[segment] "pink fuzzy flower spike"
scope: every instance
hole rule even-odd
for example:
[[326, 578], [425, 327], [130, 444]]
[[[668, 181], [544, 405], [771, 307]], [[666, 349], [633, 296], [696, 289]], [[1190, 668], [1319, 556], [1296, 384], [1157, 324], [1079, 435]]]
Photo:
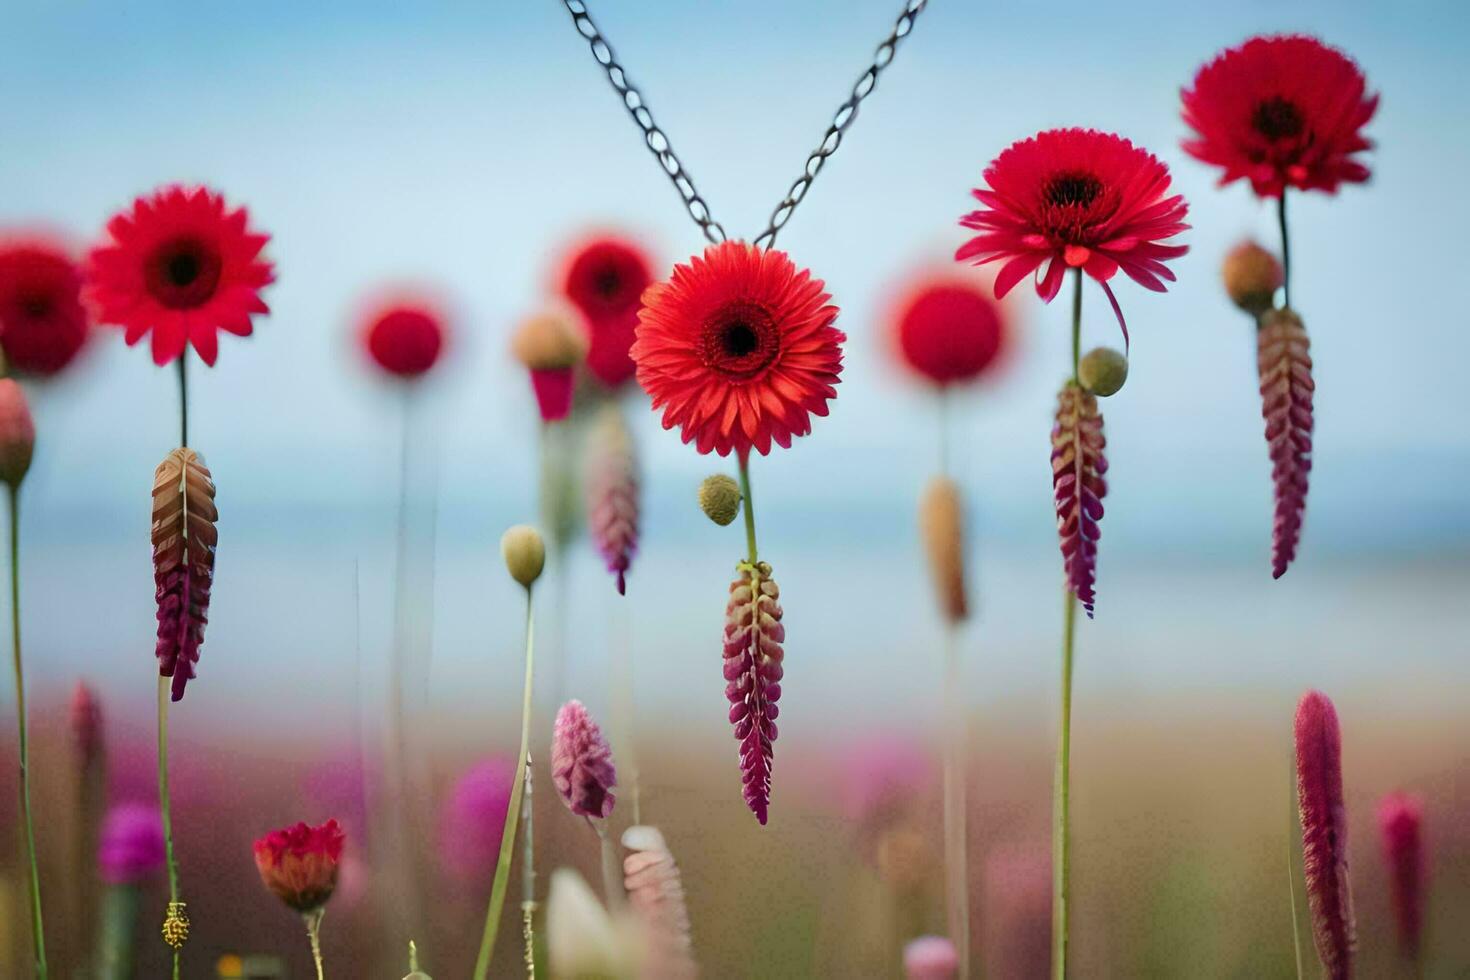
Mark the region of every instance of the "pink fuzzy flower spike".
[[74, 687], [69, 706], [70, 725], [75, 753], [83, 769], [89, 767], [100, 758], [103, 750], [103, 720], [101, 704], [92, 688], [85, 682], [79, 680]]
[[1306, 692], [1297, 706], [1294, 729], [1296, 754], [1298, 804], [1302, 832], [1304, 872], [1316, 947], [1328, 978], [1340, 980], [1350, 977], [1355, 938], [1355, 925], [1348, 877], [1346, 816], [1343, 800], [1340, 727], [1335, 709], [1329, 697], [1315, 690]]
[[637, 548], [639, 528], [639, 477], [633, 441], [617, 404], [610, 403], [603, 408], [595, 426], [588, 436], [584, 478], [589, 532], [609, 571], [615, 574], [619, 594], [625, 594], [625, 577]]
[[770, 796], [773, 744], [778, 734], [776, 723], [784, 659], [782, 644], [785, 638], [779, 588], [773, 580], [769, 564], [761, 561], [754, 569], [742, 564], [739, 577], [732, 582], [727, 607], [723, 651], [723, 666], [727, 699], [731, 705], [728, 716], [738, 741], [744, 800], [763, 826], [767, 821]]
[[571, 699], [561, 707], [556, 717], [551, 754], [551, 768], [554, 785], [565, 803], [574, 814], [592, 818], [606, 818], [612, 812], [615, 802], [616, 775], [609, 746], [601, 731], [580, 701]]
[[1411, 960], [1418, 960], [1422, 937], [1422, 920], [1426, 881], [1426, 865], [1423, 842], [1423, 807], [1419, 798], [1406, 793], [1392, 793], [1382, 799], [1377, 812], [1383, 855], [1389, 878], [1390, 891], [1401, 951]]

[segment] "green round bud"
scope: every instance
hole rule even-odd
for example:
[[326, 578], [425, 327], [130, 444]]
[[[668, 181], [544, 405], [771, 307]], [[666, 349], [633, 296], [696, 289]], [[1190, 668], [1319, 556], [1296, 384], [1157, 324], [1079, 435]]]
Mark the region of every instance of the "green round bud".
[[721, 526], [727, 526], [733, 522], [740, 512], [742, 496], [739, 486], [733, 478], [723, 474], [716, 474], [708, 477], [700, 484], [698, 496], [700, 507], [711, 520]]
[[1105, 397], [1113, 395], [1123, 387], [1128, 375], [1128, 361], [1123, 354], [1111, 348], [1099, 347], [1088, 352], [1080, 361], [1078, 372], [1079, 381], [1086, 390], [1098, 396]]
[[524, 525], [510, 527], [503, 535], [501, 541], [502, 555], [510, 575], [520, 584], [529, 589], [542, 573], [545, 560], [545, 546], [541, 535], [535, 528]]

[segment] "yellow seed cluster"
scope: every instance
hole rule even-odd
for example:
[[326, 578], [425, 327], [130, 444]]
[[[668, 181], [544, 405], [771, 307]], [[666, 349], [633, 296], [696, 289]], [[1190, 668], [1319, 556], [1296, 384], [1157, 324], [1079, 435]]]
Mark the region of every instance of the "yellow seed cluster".
[[742, 501], [742, 494], [735, 480], [725, 474], [717, 474], [708, 477], [701, 483], [698, 496], [701, 508], [710, 519], [721, 526], [729, 526], [739, 514]]
[[188, 940], [190, 923], [185, 902], [169, 902], [162, 928], [162, 933], [165, 943], [175, 950], [180, 950]]

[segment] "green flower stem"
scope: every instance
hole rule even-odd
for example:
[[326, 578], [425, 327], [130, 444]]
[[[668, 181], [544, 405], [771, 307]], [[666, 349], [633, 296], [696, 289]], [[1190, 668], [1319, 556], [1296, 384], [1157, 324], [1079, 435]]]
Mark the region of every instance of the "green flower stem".
[[188, 349], [187, 346], [177, 359], [180, 400], [180, 412], [181, 448], [188, 447], [188, 396], [187, 363]]
[[1290, 297], [1290, 253], [1287, 216], [1287, 189], [1283, 186], [1278, 202], [1277, 212], [1281, 238], [1283, 283], [1283, 306], [1291, 308]]
[[525, 758], [524, 788], [521, 810], [523, 826], [522, 841], [522, 882], [523, 890], [521, 906], [523, 924], [524, 962], [528, 976], [533, 980], [536, 975], [534, 919], [537, 907], [535, 885], [536, 876], [534, 858], [532, 762], [528, 751]]
[[133, 975], [133, 942], [141, 895], [137, 884], [110, 885], [103, 896], [97, 954], [98, 976], [103, 980], [129, 980]]
[[743, 500], [743, 510], [747, 544], [747, 561], [754, 568], [758, 559], [756, 539], [754, 505], [749, 474], [748, 454], [742, 452], [739, 457], [739, 482]]
[[[1076, 600], [1069, 586], [1064, 586], [1064, 619], [1059, 730], [1054, 789], [1053, 850], [1053, 940], [1052, 973], [1054, 980], [1065, 980], [1069, 939], [1070, 859], [1070, 774], [1071, 718], [1075, 627], [1076, 621]], [[1072, 375], [1074, 383], [1079, 383], [1081, 316], [1083, 273], [1080, 268], [1075, 271], [1072, 319]]]
[[[179, 903], [179, 880], [172, 828], [168, 758], [168, 720], [170, 689], [170, 678], [160, 674], [157, 686], [157, 732], [159, 797], [165, 845], [166, 865], [170, 903]], [[180, 950], [174, 949], [173, 953], [172, 980], [180, 980]]]
[[520, 749], [511, 797], [507, 809], [507, 814], [479, 952], [473, 976], [474, 980], [483, 980], [487, 977], [496, 939], [507, 890], [529, 754], [530, 725], [532, 700], [534, 621], [532, 613], [532, 590], [529, 586], [526, 590], [526, 649]]
[[317, 980], [324, 980], [324, 970], [320, 939], [320, 928], [326, 906], [321, 906], [316, 909], [302, 914], [308, 935], [317, 976]]
[[948, 622], [945, 627], [945, 711], [947, 726], [943, 764], [943, 810], [948, 926], [959, 960], [959, 980], [969, 978], [971, 957], [967, 846], [966, 755], [967, 734], [962, 705], [957, 627]]
[[601, 857], [601, 868], [606, 902], [610, 911], [616, 912], [622, 909], [626, 902], [626, 895], [620, 866], [612, 840], [609, 836], [604, 821], [587, 817], [587, 821], [599, 838]]
[[24, 817], [29, 868], [29, 883], [35, 969], [38, 980], [45, 980], [48, 976], [39, 876], [30, 790], [28, 727], [22, 659], [21, 634], [19, 550], [18, 532], [19, 524], [18, 486], [12, 484], [8, 489], [10, 546], [13, 664], [16, 689], [21, 800]]

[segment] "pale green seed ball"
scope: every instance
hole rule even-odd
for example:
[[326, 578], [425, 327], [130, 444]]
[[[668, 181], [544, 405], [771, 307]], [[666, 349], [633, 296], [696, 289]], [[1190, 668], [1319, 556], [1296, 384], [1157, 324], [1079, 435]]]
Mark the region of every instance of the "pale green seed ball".
[[541, 535], [535, 528], [524, 525], [516, 525], [507, 530], [501, 540], [502, 555], [510, 576], [527, 589], [538, 579], [544, 569], [545, 557], [545, 546]]
[[1085, 389], [1098, 396], [1105, 397], [1113, 395], [1123, 387], [1128, 375], [1128, 361], [1122, 353], [1107, 347], [1099, 347], [1090, 351], [1080, 360], [1078, 373], [1079, 379]]
[[708, 477], [701, 483], [698, 495], [700, 507], [709, 518], [720, 526], [729, 526], [739, 514], [742, 502], [742, 495], [738, 485], [734, 479], [725, 474], [716, 474]]

